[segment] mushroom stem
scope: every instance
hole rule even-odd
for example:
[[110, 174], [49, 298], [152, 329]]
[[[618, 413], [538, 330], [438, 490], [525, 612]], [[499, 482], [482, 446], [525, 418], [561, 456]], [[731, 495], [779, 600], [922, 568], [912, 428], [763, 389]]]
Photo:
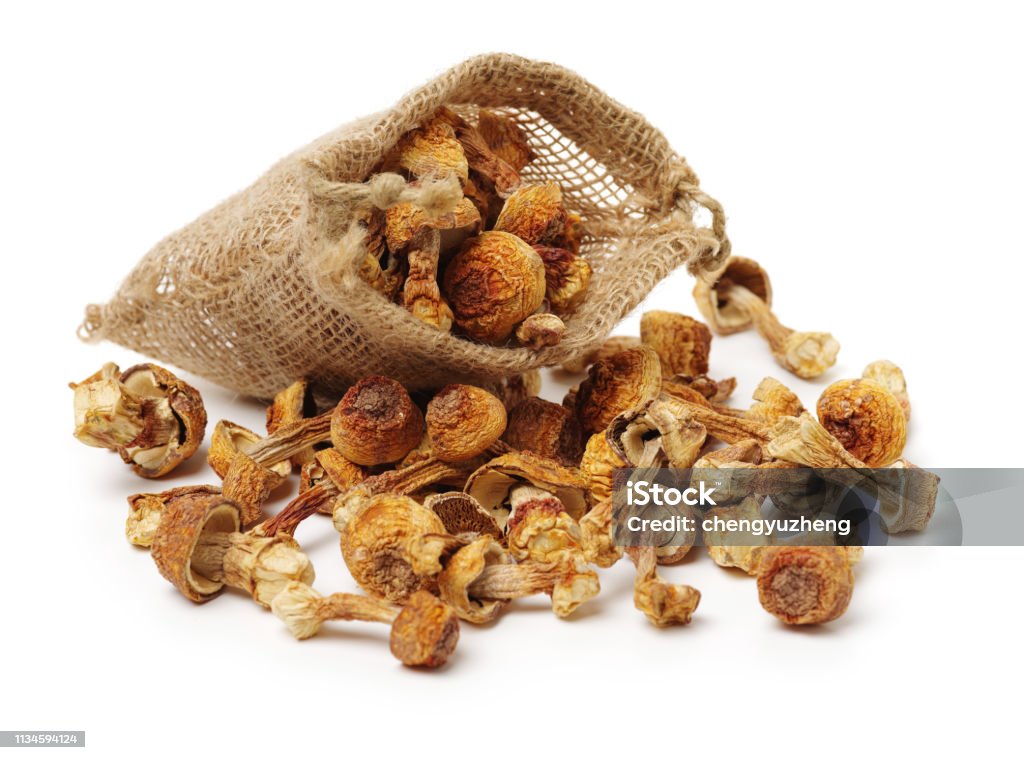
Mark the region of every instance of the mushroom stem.
[[540, 565], [531, 563], [521, 564], [495, 564], [486, 566], [468, 588], [468, 592], [471, 597], [479, 599], [492, 599], [511, 600], [542, 593], [550, 592], [563, 575], [563, 570], [558, 563]]
[[436, 667], [444, 664], [456, 647], [459, 633], [458, 621], [452, 609], [424, 590], [413, 594], [403, 608], [367, 596], [345, 593], [337, 593], [323, 597], [307, 584], [293, 581], [287, 584], [273, 600], [271, 607], [274, 613], [284, 621], [295, 638], [302, 640], [316, 635], [323, 622], [331, 620], [353, 620], [391, 624], [390, 647], [395, 657], [408, 666]]
[[771, 426], [755, 420], [750, 420], [723, 413], [709, 407], [683, 400], [663, 393], [659, 399], [666, 409], [680, 419], [692, 421], [704, 426], [708, 435], [730, 444], [752, 439], [765, 443], [770, 439]]
[[437, 280], [440, 252], [441, 234], [439, 230], [428, 228], [417, 234], [409, 244], [407, 255], [408, 273], [403, 287], [402, 303], [416, 318], [445, 332], [451, 329], [453, 318], [452, 311], [441, 295]]
[[312, 445], [329, 440], [332, 412], [328, 412], [317, 416], [292, 422], [282, 426], [274, 433], [260, 440], [245, 452], [254, 461], [265, 466], [269, 466], [288, 459]]
[[819, 376], [835, 363], [840, 345], [829, 332], [798, 332], [781, 324], [766, 302], [753, 292], [743, 286], [723, 281], [720, 286], [720, 296], [735, 304], [749, 315], [760, 335], [768, 341], [774, 357], [780, 365], [802, 378], [813, 378]]
[[318, 512], [340, 493], [332, 481], [326, 479], [300, 494], [288, 504], [276, 515], [254, 529], [259, 535], [272, 536], [280, 534], [293, 535], [298, 526], [308, 517]]
[[200, 537], [191, 557], [191, 569], [206, 578], [245, 591], [263, 606], [269, 607], [271, 601], [288, 581], [297, 580], [311, 583], [314, 577], [312, 566], [304, 553], [288, 538], [265, 537], [239, 533], [205, 531]]

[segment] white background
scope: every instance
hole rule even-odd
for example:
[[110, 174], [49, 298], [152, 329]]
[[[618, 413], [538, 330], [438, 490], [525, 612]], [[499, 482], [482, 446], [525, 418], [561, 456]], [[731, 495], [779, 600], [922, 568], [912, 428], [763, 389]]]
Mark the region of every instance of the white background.
[[[925, 466], [1021, 466], [1020, 399], [1022, 142], [1020, 18], [984, 4], [827, 10], [824, 6], [618, 3], [446, 2], [289, 4], [276, 8], [176, 3], [161, 11], [91, 4], [0, 11], [3, 291], [3, 593], [0, 634], [0, 729], [84, 729], [94, 757], [252, 751], [345, 756], [464, 754], [721, 756], [890, 754], [897, 745], [924, 751], [1008, 749], [1019, 709], [1020, 548], [869, 549], [848, 615], [818, 630], [787, 630], [759, 608], [754, 583], [698, 557], [664, 575], [698, 586], [705, 596], [690, 627], [656, 631], [631, 605], [631, 570], [625, 563], [602, 575], [604, 594], [569, 623], [554, 619], [543, 597], [520, 604], [488, 629], [464, 628], [457, 655], [441, 673], [410, 672], [390, 658], [385, 626], [333, 624], [314, 640], [297, 644], [275, 618], [235, 592], [197, 608], [159, 577], [148, 553], [128, 547], [122, 533], [126, 494], [149, 489], [115, 458], [73, 441], [70, 380], [81, 380], [109, 359], [129, 366], [137, 357], [113, 345], [84, 346], [73, 337], [84, 303], [104, 300], [149, 245], [252, 180], [277, 158], [344, 121], [386, 107], [407, 90], [473, 53], [500, 50], [556, 61], [576, 70], [661, 128], [727, 210], [735, 253], [760, 259], [773, 275], [778, 315], [792, 327], [833, 331], [843, 345], [839, 366], [814, 385], [783, 376], [755, 335], [715, 340], [713, 374], [738, 376], [740, 404], [764, 374], [781, 376], [811, 405], [827, 380], [857, 375], [868, 360], [891, 357], [905, 368], [915, 409], [907, 456]], [[297, 535], [313, 555], [321, 591], [351, 590], [329, 521], [313, 519]], [[259, 427], [263, 409], [192, 377], [205, 394], [211, 416]], [[694, 313], [688, 276], [678, 273], [652, 293], [647, 305]], [[210, 480], [199, 456], [166, 484]]]

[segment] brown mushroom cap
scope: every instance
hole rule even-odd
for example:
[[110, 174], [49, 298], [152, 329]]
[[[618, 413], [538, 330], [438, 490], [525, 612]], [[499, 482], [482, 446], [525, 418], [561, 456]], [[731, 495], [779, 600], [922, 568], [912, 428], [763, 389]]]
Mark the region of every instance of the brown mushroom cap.
[[663, 373], [696, 376], [705, 375], [709, 368], [709, 356], [712, 338], [709, 328], [703, 323], [686, 315], [668, 311], [652, 310], [644, 313], [641, 318], [640, 331], [642, 342], [655, 350], [660, 358]]
[[493, 538], [484, 536], [459, 549], [451, 558], [444, 569], [438, 577], [438, 587], [441, 598], [449, 604], [460, 618], [472, 623], [480, 624], [492, 621], [506, 604], [504, 600], [478, 599], [470, 596], [469, 589], [473, 582], [478, 579], [486, 567], [498, 564], [512, 564], [512, 558]]
[[459, 636], [458, 618], [452, 608], [426, 591], [419, 591], [411, 595], [392, 625], [390, 637], [390, 648], [393, 655], [407, 666], [432, 668], [444, 665], [456, 648]]
[[605, 430], [592, 435], [587, 442], [580, 466], [580, 472], [588, 486], [589, 501], [595, 505], [612, 497], [614, 471], [619, 468], [628, 467], [630, 463], [612, 447]]
[[225, 585], [223, 580], [214, 580], [200, 574], [192, 565], [193, 555], [204, 534], [230, 534], [238, 531], [241, 525], [241, 513], [237, 505], [218, 494], [191, 493], [172, 500], [166, 505], [160, 525], [152, 544], [152, 556], [161, 574], [189, 599], [198, 603], [204, 602], [218, 595]]
[[837, 381], [826, 388], [817, 402], [817, 414], [822, 426], [838, 440], [846, 450], [870, 467], [884, 467], [898, 460], [906, 443], [906, 418], [898, 400], [880, 384], [867, 379]]
[[486, 510], [470, 495], [461, 491], [451, 491], [443, 493], [428, 495], [424, 501], [424, 506], [436, 514], [444, 525], [446, 531], [451, 535], [468, 534], [475, 534], [497, 538], [501, 538], [501, 530], [492, 515]]
[[585, 296], [592, 274], [592, 268], [588, 262], [569, 249], [543, 245], [533, 246], [544, 263], [546, 284], [546, 297], [553, 313], [563, 315], [571, 313], [579, 306]]
[[371, 466], [398, 461], [418, 445], [425, 430], [423, 415], [413, 402], [405, 388], [395, 380], [384, 376], [369, 376], [359, 381], [346, 392], [333, 412], [331, 423], [331, 438], [334, 445], [346, 458], [359, 465]]
[[555, 181], [537, 185], [524, 185], [508, 197], [494, 226], [495, 230], [513, 234], [531, 246], [550, 242], [562, 233], [566, 225], [567, 218], [560, 187]]
[[660, 394], [662, 381], [660, 361], [656, 352], [648, 346], [641, 346], [625, 350], [594, 363], [588, 371], [588, 378], [581, 383], [575, 401], [576, 414], [585, 433], [595, 433], [605, 429], [618, 414], [649, 402]]
[[751, 259], [733, 256], [728, 261], [724, 267], [697, 280], [693, 293], [698, 308], [713, 331], [721, 336], [747, 330], [752, 324], [752, 319], [747, 311], [730, 302], [719, 293], [719, 286], [723, 283], [739, 285], [756, 294], [770, 307], [772, 299], [772, 290], [770, 280], [767, 274], [757, 262]]
[[524, 400], [514, 407], [510, 413], [504, 439], [512, 448], [522, 451], [528, 451], [570, 467], [578, 466], [583, 449], [582, 430], [573, 413], [563, 406], [537, 397], [532, 397]]
[[470, 337], [488, 344], [499, 344], [508, 338], [516, 326], [540, 307], [545, 295], [545, 272], [543, 263], [536, 251], [515, 235], [499, 231], [488, 231], [468, 240], [447, 266], [443, 279], [444, 291], [454, 315], [455, 323]]
[[466, 156], [453, 128], [443, 116], [436, 115], [423, 125], [404, 134], [393, 149], [382, 161], [379, 170], [388, 172], [400, 167], [417, 178], [438, 177], [453, 174], [462, 182], [467, 181], [469, 168]]
[[768, 547], [762, 553], [757, 582], [759, 599], [762, 606], [785, 623], [795, 625], [825, 623], [840, 617], [846, 610], [852, 597], [854, 578], [846, 551], [839, 547]]
[[409, 497], [391, 494], [381, 494], [367, 499], [348, 520], [341, 535], [341, 551], [346, 564], [357, 583], [367, 591], [393, 601], [402, 601], [421, 588], [432, 589], [435, 584], [435, 575], [441, 570], [439, 560], [434, 566], [425, 566], [412, 551], [412, 543], [428, 534], [445, 534], [444, 524], [434, 513]]
[[574, 519], [579, 519], [586, 511], [586, 482], [578, 471], [566, 468], [554, 461], [526, 452], [512, 452], [496, 458], [477, 469], [466, 482], [465, 491], [472, 496], [493, 516], [500, 528], [504, 531], [511, 509], [508, 501], [511, 490], [517, 485], [530, 484], [549, 492], [559, 499], [567, 512]]
[[150, 547], [162, 520], [167, 504], [179, 498], [194, 495], [222, 495], [221, 489], [213, 486], [201, 485], [177, 487], [158, 493], [138, 493], [127, 497], [130, 510], [125, 530], [129, 542], [137, 546]]
[[451, 384], [441, 389], [428, 404], [425, 419], [433, 454], [444, 461], [455, 462], [465, 461], [480, 455], [504, 434], [507, 422], [506, 408], [497, 397], [478, 387], [460, 384]]
[[518, 172], [535, 157], [525, 133], [511, 118], [482, 108], [478, 115], [477, 130], [492, 152]]

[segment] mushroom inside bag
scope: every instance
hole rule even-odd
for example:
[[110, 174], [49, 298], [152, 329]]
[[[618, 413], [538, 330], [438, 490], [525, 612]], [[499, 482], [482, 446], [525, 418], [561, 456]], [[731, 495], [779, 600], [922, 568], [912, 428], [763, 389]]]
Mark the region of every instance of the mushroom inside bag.
[[[86, 339], [107, 339], [249, 396], [268, 398], [303, 376], [321, 393], [338, 395], [361, 376], [386, 374], [413, 390], [455, 383], [481, 384], [569, 360], [599, 345], [614, 325], [672, 271], [685, 264], [694, 275], [719, 268], [730, 254], [721, 206], [701, 190], [695, 173], [655, 127], [568, 69], [505, 54], [489, 54], [466, 60], [400, 100], [392, 108], [341, 127], [282, 159], [256, 182], [158, 243], [137, 265], [107, 304], [88, 306], [81, 332]], [[564, 331], [520, 346], [506, 324], [473, 330], [475, 304], [461, 301], [450, 320], [444, 270], [455, 256], [445, 247], [470, 245], [473, 236], [496, 227], [506, 202], [523, 186], [551, 186], [560, 187], [560, 205], [543, 224], [506, 213], [500, 224], [530, 237], [536, 256], [523, 251], [525, 281], [532, 289], [514, 298], [517, 320], [549, 311], [564, 323]], [[454, 134], [463, 155], [434, 155], [426, 148]], [[387, 209], [411, 205], [409, 215], [392, 214], [392, 251], [387, 250]], [[701, 208], [710, 212], [710, 227], [700, 227], [694, 216]], [[407, 235], [393, 226], [403, 219], [413, 226]], [[547, 297], [538, 305], [540, 279]]]

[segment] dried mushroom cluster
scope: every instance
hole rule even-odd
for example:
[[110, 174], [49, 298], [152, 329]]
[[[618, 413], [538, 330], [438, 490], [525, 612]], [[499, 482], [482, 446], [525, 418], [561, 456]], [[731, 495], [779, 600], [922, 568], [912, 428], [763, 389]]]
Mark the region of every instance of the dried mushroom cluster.
[[511, 118], [485, 109], [478, 112], [475, 125], [445, 107], [420, 127], [405, 134], [378, 166], [376, 172], [397, 172], [418, 188], [432, 183], [457, 182], [462, 194], [453, 209], [437, 213], [411, 202], [401, 202], [384, 210], [372, 209], [359, 220], [367, 251], [359, 275], [384, 296], [401, 304], [420, 320], [443, 331], [454, 329], [467, 338], [491, 345], [503, 344], [513, 338], [521, 345], [533, 349], [558, 344], [566, 327], [561, 318], [571, 313], [584, 298], [592, 269], [580, 254], [582, 218], [565, 208], [561, 189], [556, 183], [528, 184], [519, 174], [534, 157], [526, 136]]
[[[766, 478], [802, 466], [860, 473], [912, 467], [902, 456], [910, 410], [904, 377], [892, 362], [874, 362], [858, 378], [831, 383], [819, 397], [814, 417], [784, 383], [766, 376], [746, 409], [728, 405], [736, 380], [709, 378], [711, 335], [755, 327], [767, 338], [777, 361], [800, 377], [816, 376], [833, 363], [838, 346], [828, 333], [798, 333], [782, 327], [770, 312], [771, 286], [759, 264], [736, 258], [717, 277], [696, 287], [698, 301], [711, 326], [681, 314], [653, 310], [643, 316], [639, 338], [613, 337], [568, 369], [587, 374], [558, 404], [539, 398], [536, 374], [512, 378], [491, 389], [455, 383], [416, 398], [391, 377], [369, 376], [352, 385], [334, 408], [319, 410], [304, 380], [281, 391], [267, 410], [266, 435], [222, 419], [213, 430], [207, 461], [221, 483], [131, 495], [126, 530], [130, 543], [149, 548], [160, 573], [193, 602], [207, 602], [229, 586], [241, 590], [282, 619], [297, 639], [310, 638], [329, 621], [354, 620], [389, 623], [391, 652], [406, 665], [433, 667], [444, 664], [457, 646], [460, 622], [480, 625], [496, 619], [516, 598], [544, 594], [557, 617], [568, 617], [600, 592], [599, 573], [627, 555], [634, 566], [634, 605], [657, 627], [688, 624], [701, 601], [698, 589], [662, 579], [657, 566], [678, 563], [691, 552], [696, 536], [678, 546], [621, 548], [613, 538], [612, 479], [616, 468], [695, 468], [722, 471], [718, 505], [705, 514], [738, 519], [760, 515], [758, 499], [727, 487], [729, 470]], [[572, 271], [575, 220], [563, 210], [557, 186], [521, 186], [517, 172], [531, 156], [512, 121], [483, 111], [475, 128], [447, 111], [405, 137], [388, 163], [419, 178], [452, 171], [469, 199], [453, 214], [430, 220], [414, 208], [393, 208], [378, 220], [382, 242], [375, 277], [417, 315], [442, 327], [450, 320], [471, 337], [494, 342], [554, 328], [537, 309], [545, 299], [555, 311], [570, 310], [586, 284], [586, 275], [552, 276], [552, 263]], [[144, 478], [165, 474], [197, 450], [207, 420], [198, 392], [154, 364], [120, 371], [110, 364], [74, 388], [76, 435], [87, 444], [114, 449]], [[790, 625], [823, 623], [841, 616], [850, 602], [859, 548], [835, 545], [833, 536], [763, 537], [732, 546], [719, 535], [703, 536], [715, 563], [754, 575], [763, 609]], [[313, 588], [314, 568], [292, 535], [302, 522], [316, 513], [331, 515], [345, 565], [365, 594], [322, 594]], [[881, 515], [889, 532], [923, 529], [935, 505], [935, 480], [925, 476], [912, 494], [887, 501]], [[297, 469], [299, 494], [274, 516], [265, 515], [264, 503]], [[442, 277], [445, 299], [436, 288], [439, 254], [456, 246]], [[804, 507], [782, 495], [776, 506], [795, 515]], [[499, 296], [488, 289], [499, 285], [516, 291]]]

